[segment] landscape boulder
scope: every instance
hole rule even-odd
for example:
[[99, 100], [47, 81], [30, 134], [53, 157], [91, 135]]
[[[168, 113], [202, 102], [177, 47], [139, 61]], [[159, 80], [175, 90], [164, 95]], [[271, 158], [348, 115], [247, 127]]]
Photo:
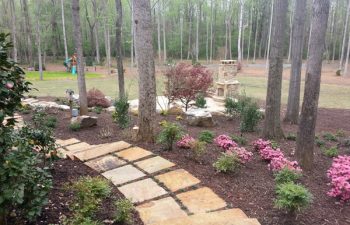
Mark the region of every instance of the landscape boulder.
[[185, 111], [186, 119], [189, 125], [193, 126], [208, 127], [213, 127], [215, 124], [211, 113], [204, 109], [189, 109], [186, 113]]
[[71, 124], [76, 123], [80, 124], [80, 127], [83, 128], [88, 128], [96, 125], [97, 123], [97, 117], [84, 115], [82, 116], [73, 117], [71, 120]]

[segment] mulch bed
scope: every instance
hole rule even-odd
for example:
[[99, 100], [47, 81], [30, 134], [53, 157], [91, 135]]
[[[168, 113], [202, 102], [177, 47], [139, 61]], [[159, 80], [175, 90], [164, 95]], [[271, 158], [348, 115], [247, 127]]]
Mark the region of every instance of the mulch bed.
[[[268, 170], [267, 165], [256, 153], [253, 160], [236, 173], [232, 174], [224, 174], [216, 173], [212, 165], [222, 151], [213, 144], [208, 145], [206, 154], [198, 161], [194, 160], [188, 150], [180, 149], [175, 147], [173, 151], [164, 151], [159, 144], [138, 142], [131, 140], [131, 129], [121, 130], [112, 120], [110, 113], [104, 112], [98, 115], [92, 113], [89, 114], [99, 116], [98, 125], [89, 129], [85, 129], [75, 132], [68, 129], [70, 117], [69, 113], [64, 111], [52, 110], [59, 122], [55, 132], [56, 138], [65, 139], [74, 137], [90, 144], [98, 144], [121, 140], [127, 141], [156, 153], [172, 161], [190, 172], [202, 181], [202, 184], [211, 188], [221, 197], [227, 201], [231, 206], [241, 208], [249, 217], [256, 218], [264, 225], [271, 224], [337, 224], [341, 225], [350, 224], [350, 207], [349, 202], [345, 205], [326, 195], [330, 188], [327, 184], [329, 181], [325, 173], [331, 165], [332, 159], [324, 156], [319, 148], [315, 147], [314, 169], [310, 172], [303, 172], [302, 183], [310, 190], [314, 197], [313, 202], [309, 208], [298, 214], [296, 220], [291, 222], [285, 212], [274, 208], [275, 186], [272, 173]], [[68, 210], [64, 205], [69, 195], [65, 194], [61, 188], [62, 184], [84, 175], [98, 175], [79, 162], [66, 160], [62, 160], [55, 163], [54, 172], [55, 187], [50, 194], [50, 203], [43, 213], [38, 224], [57, 223], [60, 213], [69, 214]], [[346, 132], [348, 138], [350, 135], [350, 124], [347, 120], [350, 116], [350, 110], [328, 109], [319, 109], [316, 132], [335, 132], [340, 129]], [[240, 135], [239, 128], [239, 123], [237, 119], [230, 120], [222, 116], [213, 116], [218, 125], [209, 129], [217, 135], [224, 134], [233, 134]], [[288, 158], [295, 159], [292, 154], [296, 145], [294, 141], [283, 140], [278, 142], [282, 150]], [[178, 121], [192, 137], [198, 137], [198, 133], [206, 129], [197, 127], [188, 127], [184, 121]], [[242, 134], [248, 141], [247, 149], [253, 151], [252, 142], [259, 138], [259, 132]], [[286, 134], [290, 132], [296, 133], [298, 127], [294, 125], [283, 124], [283, 128]], [[99, 136], [101, 130], [107, 127], [112, 131], [112, 136], [104, 139]], [[154, 119], [158, 122], [164, 120], [176, 122], [175, 116], [158, 116]], [[102, 220], [113, 214], [107, 205], [104, 214], [97, 217]], [[339, 154], [350, 154], [350, 148], [340, 147]], [[136, 124], [137, 118], [132, 116], [131, 127]], [[327, 142], [327, 146], [330, 147], [338, 143]], [[142, 224], [136, 215], [136, 224]], [[26, 120], [30, 119], [30, 115], [23, 115]], [[156, 127], [158, 132], [161, 127]], [[117, 196], [121, 195], [116, 190]]]

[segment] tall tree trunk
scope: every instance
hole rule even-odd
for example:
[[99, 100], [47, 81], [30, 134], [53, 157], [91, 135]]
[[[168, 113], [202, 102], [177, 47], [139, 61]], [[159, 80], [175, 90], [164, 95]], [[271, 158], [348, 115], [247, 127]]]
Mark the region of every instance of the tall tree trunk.
[[182, 62], [183, 56], [183, 13], [181, 10], [180, 15], [180, 58]]
[[240, 9], [239, 26], [238, 43], [237, 48], [238, 46], [238, 62], [241, 63], [242, 59], [242, 43], [241, 45], [242, 39], [243, 23], [243, 16], [244, 4], [244, 0], [240, 0]]
[[196, 29], [196, 42], [195, 51], [196, 57], [196, 61], [198, 61], [199, 49], [199, 26], [201, 14], [201, 6], [200, 4], [202, 3], [199, 3], [197, 10], [197, 14]]
[[30, 67], [34, 66], [33, 54], [32, 39], [32, 34], [31, 27], [30, 16], [29, 16], [27, 0], [22, 0], [22, 2], [24, 14], [25, 19], [26, 23], [26, 34], [27, 42], [28, 58], [29, 62], [28, 62]]
[[192, 6], [190, 0], [188, 3], [188, 7], [189, 13], [188, 11], [189, 21], [189, 25], [187, 26], [189, 26], [188, 30], [189, 28], [188, 39], [188, 49], [187, 60], [189, 59], [192, 54], [191, 48], [192, 44], [192, 18], [193, 14], [192, 10], [193, 12]]
[[18, 60], [17, 43], [17, 34], [16, 17], [15, 5], [14, 1], [10, 1], [11, 20], [11, 26], [12, 36], [13, 52], [13, 56], [12, 56], [14, 61], [17, 62]]
[[320, 86], [323, 54], [325, 49], [325, 36], [327, 28], [327, 24], [329, 13], [329, 0], [318, 0], [313, 2], [313, 9], [312, 28], [310, 46], [310, 55], [306, 75], [305, 89], [303, 103], [301, 112], [300, 123], [297, 136], [297, 143], [296, 154], [298, 161], [305, 170], [309, 170], [312, 169], [313, 163], [315, 131], [319, 96], [320, 90]]
[[95, 43], [96, 61], [99, 65], [100, 63], [100, 59], [99, 42], [99, 23], [98, 18], [99, 16], [97, 11], [98, 9], [98, 5], [96, 1], [97, 0], [93, 0], [92, 2], [93, 6], [94, 22], [95, 26], [94, 27], [94, 35]]
[[349, 61], [350, 47], [350, 34], [348, 38], [348, 43], [345, 62], [344, 67], [344, 71], [343, 75], [346, 76], [350, 75], [348, 73], [348, 68], [349, 64], [348, 66]]
[[158, 8], [157, 12], [158, 10], [157, 17], [157, 36], [158, 40], [157, 38], [158, 46], [158, 58], [160, 64], [161, 62], [161, 58], [162, 60], [161, 53], [161, 26], [160, 22], [161, 18], [160, 19], [161, 15], [161, 5], [159, 1], [158, 2], [158, 7], [156, 8]]
[[150, 0], [133, 0], [134, 8], [135, 41], [135, 46], [139, 77], [139, 111], [138, 120], [139, 126], [138, 139], [145, 141], [154, 141], [154, 125], [155, 127], [154, 119], [156, 115], [156, 92], [155, 71], [155, 67], [153, 55], [152, 36], [152, 26], [151, 15]]
[[79, 95], [80, 115], [87, 115], [88, 113], [87, 100], [86, 85], [85, 80], [83, 52], [82, 39], [80, 20], [80, 16], [79, 12], [80, 12], [79, 0], [72, 0], [72, 15], [74, 35], [74, 42], [76, 50], [77, 56], [77, 70], [78, 74], [77, 78], [78, 82]]
[[350, 11], [350, 0], [348, 2], [348, 4], [346, 16], [344, 30], [343, 40], [342, 45], [341, 54], [339, 66], [340, 69], [343, 70], [344, 60], [344, 56], [346, 44], [346, 39], [348, 32], [347, 33], [348, 28], [348, 24]]
[[208, 64], [209, 60], [209, 19], [207, 17], [209, 16], [206, 16], [206, 61]]
[[334, 63], [335, 59], [335, 53], [337, 42], [337, 38], [338, 40], [337, 35], [334, 39], [335, 34], [337, 31], [337, 27], [335, 22], [337, 18], [337, 16], [336, 12], [338, 8], [338, 0], [336, 0], [333, 13], [333, 23], [332, 28], [333, 26], [332, 39], [331, 37], [332, 43], [332, 48], [333, 46], [332, 55], [332, 63]]
[[122, 49], [121, 39], [122, 29], [122, 19], [123, 17], [122, 4], [121, 0], [115, 0], [117, 14], [116, 23], [116, 53], [117, 63], [118, 75], [119, 93], [119, 97], [121, 98], [125, 96], [124, 74], [123, 64]]
[[269, 64], [268, 83], [266, 101], [266, 112], [263, 131], [263, 136], [266, 138], [276, 138], [278, 139], [284, 137], [283, 132], [281, 126], [280, 118], [281, 98], [282, 80], [283, 66], [283, 51], [285, 36], [287, 16], [288, 6], [288, 0], [274, 0], [274, 10], [273, 14], [274, 26], [273, 33], [271, 39], [271, 53], [269, 59]]
[[296, 0], [292, 28], [293, 26], [291, 42], [292, 40], [291, 49], [291, 57], [292, 61], [290, 79], [288, 100], [287, 111], [285, 116], [284, 121], [289, 122], [293, 124], [297, 124], [299, 117], [300, 93], [301, 74], [302, 64], [302, 58], [304, 38], [305, 23], [306, 11], [306, 0]]
[[40, 21], [39, 17], [40, 13], [40, 9], [41, 1], [39, 0], [38, 4], [37, 5], [37, 14], [36, 32], [37, 44], [38, 62], [39, 72], [40, 76], [40, 80], [43, 80], [43, 68], [42, 59], [41, 42], [41, 34]]
[[293, 18], [295, 9], [294, 11], [295, 5], [297, 3], [293, 4], [295, 2], [293, 1], [292, 0], [291, 9], [290, 15], [290, 19], [289, 23], [290, 22], [289, 26], [290, 30], [289, 37], [290, 35], [289, 41], [288, 58], [288, 62], [290, 62], [292, 48], [292, 44], [293, 28], [293, 22], [294, 18]]
[[63, 35], [64, 43], [65, 59], [68, 59], [68, 55], [67, 40], [66, 35], [65, 22], [64, 7], [64, 0], [61, 0], [61, 5], [62, 21]]
[[103, 11], [105, 15], [103, 26], [105, 43], [105, 44], [106, 64], [108, 72], [107, 73], [109, 76], [111, 73], [111, 59], [110, 42], [110, 37], [108, 12], [107, 8], [108, 4], [108, 0], [104, 0], [103, 7]]
[[274, 5], [275, 1], [273, 0], [272, 0], [271, 9], [271, 13], [269, 29], [268, 44], [266, 56], [266, 66], [267, 68], [269, 64], [270, 52], [271, 41], [272, 29], [273, 24], [274, 10], [275, 12], [274, 8]]
[[257, 18], [256, 20], [255, 31], [254, 50], [253, 62], [255, 63], [256, 59], [256, 55], [257, 39], [258, 35], [259, 21], [260, 16], [259, 12], [259, 8], [257, 7], [256, 11], [257, 10], [256, 14]]
[[210, 5], [211, 4], [210, 8], [211, 6], [210, 22], [210, 63], [212, 62], [213, 54], [213, 8], [214, 0], [211, 0], [211, 1]]
[[133, 6], [134, 8], [133, 0], [131, 0], [131, 47], [130, 51], [131, 59], [131, 67], [134, 67], [134, 42], [135, 38], [134, 31], [135, 33], [134, 24], [134, 11]]
[[252, 31], [253, 21], [252, 23], [253, 19], [253, 8], [251, 5], [250, 13], [249, 28], [249, 33], [248, 44], [247, 59], [247, 63], [249, 60], [250, 56], [251, 40]]
[[165, 64], [167, 60], [167, 55], [166, 40], [166, 34], [165, 19], [165, 0], [163, 0], [162, 3], [162, 7], [163, 13], [162, 17], [163, 29], [163, 60]]

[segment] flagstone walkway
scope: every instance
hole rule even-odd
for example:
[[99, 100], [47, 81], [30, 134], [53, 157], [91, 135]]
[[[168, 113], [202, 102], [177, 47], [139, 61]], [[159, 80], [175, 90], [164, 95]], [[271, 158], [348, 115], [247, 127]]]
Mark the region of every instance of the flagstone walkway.
[[103, 176], [111, 181], [125, 197], [131, 200], [145, 225], [260, 225], [257, 219], [248, 218], [243, 211], [237, 208], [230, 209], [225, 201], [218, 196], [209, 188], [201, 185], [201, 181], [185, 170], [177, 167], [175, 164], [147, 150], [132, 145], [123, 141], [98, 145], [91, 145], [74, 138], [66, 140], [57, 140], [57, 144], [61, 146], [58, 150], [62, 157], [67, 157], [73, 160], [82, 160], [84, 164], [97, 171]]

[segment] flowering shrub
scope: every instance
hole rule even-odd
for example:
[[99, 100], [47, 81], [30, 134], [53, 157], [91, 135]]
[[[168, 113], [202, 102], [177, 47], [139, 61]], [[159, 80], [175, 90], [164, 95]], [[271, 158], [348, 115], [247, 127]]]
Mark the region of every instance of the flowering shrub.
[[274, 172], [279, 171], [285, 168], [289, 169], [293, 171], [300, 172], [302, 171], [297, 162], [295, 161], [289, 161], [280, 150], [279, 148], [274, 149], [272, 146], [272, 142], [268, 140], [266, 141], [262, 139], [259, 139], [255, 141], [254, 140], [253, 144], [255, 148], [259, 153], [262, 159], [266, 160], [270, 162], [268, 165], [269, 170], [274, 171]]
[[191, 144], [196, 140], [188, 134], [187, 134], [185, 135], [176, 143], [177, 147], [182, 148], [188, 149], [191, 148]]
[[244, 164], [250, 161], [253, 155], [253, 153], [248, 151], [243, 147], [232, 147], [234, 148], [230, 148], [225, 152], [228, 154], [235, 154], [239, 159], [242, 164]]
[[337, 197], [341, 199], [341, 201], [346, 201], [350, 200], [350, 156], [338, 156], [338, 157], [334, 159], [331, 167], [327, 172], [327, 176], [331, 179], [331, 183], [330, 183], [332, 187], [330, 191], [327, 194], [332, 197]]
[[266, 147], [271, 145], [271, 142], [270, 141], [266, 141], [262, 139], [259, 139], [253, 142], [253, 143], [255, 150], [260, 151], [260, 150], [265, 148]]
[[167, 81], [165, 88], [165, 96], [171, 101], [178, 99], [185, 105], [186, 112], [189, 106], [190, 102], [195, 100], [197, 95], [200, 93], [206, 93], [209, 87], [211, 87], [213, 80], [212, 74], [209, 69], [203, 66], [193, 66], [189, 64], [180, 63], [175, 66], [171, 67], [167, 70], [165, 74]]
[[215, 144], [216, 144], [220, 147], [226, 150], [228, 150], [230, 148], [238, 147], [237, 143], [232, 140], [229, 136], [225, 135], [219, 135], [218, 137], [214, 139]]

